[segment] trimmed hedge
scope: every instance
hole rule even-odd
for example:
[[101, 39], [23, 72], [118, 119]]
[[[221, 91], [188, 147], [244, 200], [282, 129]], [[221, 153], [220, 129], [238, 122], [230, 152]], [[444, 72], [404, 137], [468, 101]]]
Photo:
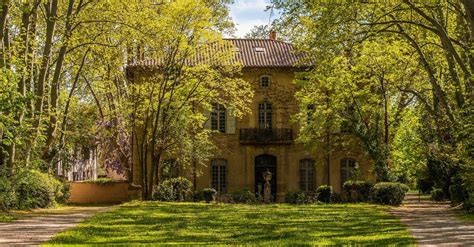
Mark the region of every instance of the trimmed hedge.
[[375, 184], [371, 191], [371, 200], [376, 203], [388, 205], [400, 205], [404, 199], [405, 195], [409, 190], [409, 188], [407, 185], [396, 182], [381, 182], [376, 184]]
[[324, 185], [322, 185], [318, 187], [315, 192], [316, 192], [316, 199], [321, 202], [328, 203], [332, 202], [333, 196], [333, 191], [332, 186]]

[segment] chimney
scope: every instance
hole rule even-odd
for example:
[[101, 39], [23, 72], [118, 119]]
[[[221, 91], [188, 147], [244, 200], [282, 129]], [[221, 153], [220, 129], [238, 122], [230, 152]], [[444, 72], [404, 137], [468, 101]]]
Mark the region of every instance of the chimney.
[[269, 39], [272, 40], [276, 40], [276, 32], [274, 31], [270, 31], [269, 35]]

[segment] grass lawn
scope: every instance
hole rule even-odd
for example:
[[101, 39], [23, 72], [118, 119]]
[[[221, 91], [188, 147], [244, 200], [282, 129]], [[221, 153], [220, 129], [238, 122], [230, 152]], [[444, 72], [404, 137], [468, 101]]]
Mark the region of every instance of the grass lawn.
[[176, 244], [281, 244], [337, 244], [365, 244], [380, 245], [395, 244], [400, 245], [413, 244], [414, 240], [399, 220], [386, 213], [386, 207], [364, 204], [297, 205], [280, 204], [262, 205], [185, 203], [132, 202], [117, 206], [114, 210], [96, 215], [75, 228], [58, 234], [49, 244], [141, 244], [155, 243]]
[[8, 213], [6, 213], [0, 212], [0, 222], [9, 222], [13, 221], [17, 219], [18, 218]]

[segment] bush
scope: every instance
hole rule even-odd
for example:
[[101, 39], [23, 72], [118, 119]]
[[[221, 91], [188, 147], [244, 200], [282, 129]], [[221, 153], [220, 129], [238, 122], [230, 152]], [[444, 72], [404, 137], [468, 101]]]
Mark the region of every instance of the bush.
[[52, 206], [58, 203], [62, 203], [66, 202], [70, 194], [70, 188], [69, 184], [59, 181], [52, 175], [35, 170], [26, 170], [17, 170], [14, 175], [8, 176], [4, 175], [0, 176], [0, 210], [19, 209], [25, 209], [44, 208]]
[[433, 188], [433, 190], [431, 192], [431, 198], [436, 201], [442, 201], [446, 200], [446, 196], [442, 189], [437, 188]]
[[254, 193], [253, 193], [247, 188], [246, 188], [241, 191], [231, 193], [230, 195], [234, 203], [245, 203], [249, 204], [253, 203], [257, 203], [258, 201]]
[[373, 189], [373, 184], [367, 181], [347, 181], [343, 184], [343, 188], [349, 198], [352, 198], [352, 193], [355, 192], [356, 194], [355, 198], [352, 199], [355, 201], [362, 202], [366, 202], [370, 200], [370, 194], [372, 187]]
[[388, 205], [400, 205], [404, 199], [405, 195], [409, 190], [409, 187], [403, 184], [396, 182], [381, 182], [374, 185], [371, 191], [371, 200], [376, 203]]
[[462, 185], [458, 184], [454, 184], [449, 187], [449, 189], [451, 202], [458, 203], [466, 201], [469, 197], [468, 191]]
[[321, 202], [328, 203], [329, 203], [332, 201], [333, 193], [332, 186], [324, 185], [322, 185], [318, 187], [315, 192], [316, 192], [316, 199]]
[[17, 199], [15, 190], [10, 181], [5, 177], [0, 177], [0, 211], [4, 211], [16, 208], [17, 204]]
[[170, 183], [166, 183], [164, 182], [158, 185], [159, 186], [154, 187], [154, 189], [152, 197], [153, 200], [162, 201], [175, 201], [176, 199], [176, 195], [173, 188]]
[[191, 200], [193, 193], [191, 189], [193, 184], [187, 179], [182, 177], [172, 178], [173, 179], [166, 180], [154, 188], [154, 191], [152, 197], [154, 200], [165, 201], [180, 201]]
[[217, 191], [213, 188], [205, 188], [202, 192], [203, 197], [207, 204], [208, 203], [215, 201], [217, 193]]
[[287, 192], [285, 196], [285, 202], [292, 204], [301, 204], [308, 203], [309, 201], [309, 196], [302, 192]]

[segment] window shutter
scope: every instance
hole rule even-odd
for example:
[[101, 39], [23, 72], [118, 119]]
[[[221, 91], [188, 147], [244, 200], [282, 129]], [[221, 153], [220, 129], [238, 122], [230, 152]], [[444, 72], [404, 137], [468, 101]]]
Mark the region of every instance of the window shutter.
[[229, 134], [235, 134], [236, 130], [236, 118], [234, 115], [232, 108], [229, 108], [226, 112], [226, 133]]
[[207, 129], [211, 129], [211, 115], [209, 111], [205, 110], [204, 110], [203, 114], [206, 119], [206, 122], [204, 124], [204, 128]]

